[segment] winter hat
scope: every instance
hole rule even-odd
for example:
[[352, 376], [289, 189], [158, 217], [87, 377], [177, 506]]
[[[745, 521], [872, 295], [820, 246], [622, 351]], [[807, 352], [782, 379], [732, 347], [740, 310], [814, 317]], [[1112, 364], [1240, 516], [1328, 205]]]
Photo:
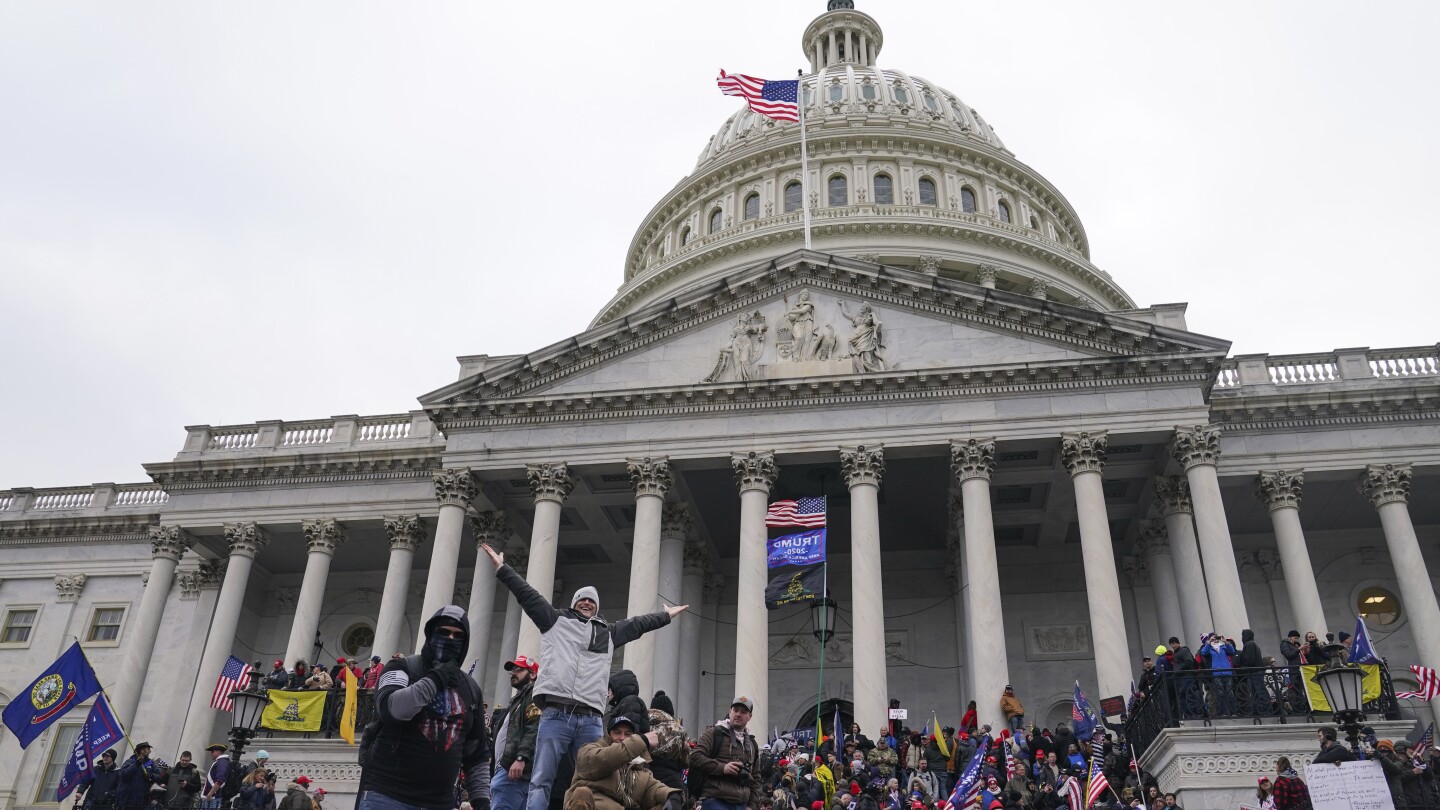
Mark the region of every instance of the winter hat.
[[596, 604], [597, 613], [599, 608], [599, 604], [598, 591], [592, 586], [584, 586], [576, 591], [571, 599], [570, 606], [573, 609], [578, 602], [583, 598], [588, 598]]
[[1287, 638], [1293, 637], [1297, 638], [1301, 636], [1299, 632], [1300, 631], [1292, 629], [1293, 630], [1288, 631]]
[[256, 752], [255, 757], [258, 760], [263, 759], [268, 760], [270, 757], [269, 753], [263, 749]]
[[662, 690], [656, 692], [652, 699], [649, 708], [661, 710], [674, 717], [675, 709], [673, 702], [665, 692]]
[[853, 796], [859, 794], [861, 789], [859, 783], [855, 781], [851, 781], [849, 789], [849, 793]]
[[1338, 640], [1342, 643], [1351, 638], [1349, 633], [1342, 631], [1337, 634]]
[[1167, 653], [1167, 648], [1163, 645], [1157, 645], [1154, 651], [1156, 655], [1163, 655]]

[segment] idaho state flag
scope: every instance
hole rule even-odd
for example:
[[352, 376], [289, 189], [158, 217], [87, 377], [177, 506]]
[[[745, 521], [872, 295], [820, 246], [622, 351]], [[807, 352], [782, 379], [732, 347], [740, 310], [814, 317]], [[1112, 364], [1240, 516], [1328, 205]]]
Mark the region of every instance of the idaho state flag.
[[269, 690], [268, 695], [273, 701], [264, 708], [260, 724], [262, 728], [285, 731], [313, 732], [320, 729], [324, 713], [325, 701], [328, 691], [301, 691]]
[[77, 641], [5, 708], [2, 721], [16, 736], [23, 749], [64, 714], [101, 691], [101, 686]]

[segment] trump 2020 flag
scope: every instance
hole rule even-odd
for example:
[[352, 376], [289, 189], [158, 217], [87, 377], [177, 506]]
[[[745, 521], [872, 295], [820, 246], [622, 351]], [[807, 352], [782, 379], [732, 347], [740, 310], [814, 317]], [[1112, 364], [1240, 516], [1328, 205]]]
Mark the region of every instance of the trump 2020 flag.
[[767, 541], [768, 547], [767, 561], [769, 568], [776, 568], [788, 565], [807, 565], [824, 562], [826, 558], [826, 530], [823, 528], [814, 530], [772, 538]]
[[798, 571], [792, 574], [781, 574], [770, 581], [765, 590], [765, 602], [768, 609], [774, 609], [799, 602], [810, 600], [823, 596], [824, 580], [823, 565], [815, 565]]
[[1098, 719], [1091, 708], [1077, 680], [1075, 683], [1072, 710], [1073, 731], [1077, 740], [1090, 740], [1098, 724]]
[[1377, 654], [1369, 639], [1364, 617], [1360, 615], [1357, 619], [1356, 629], [1351, 642], [1351, 649], [1348, 662], [1362, 664], [1379, 664], [1383, 661]]
[[23, 749], [63, 715], [100, 691], [101, 686], [77, 641], [7, 706], [3, 713], [3, 722], [16, 736]]
[[93, 772], [93, 763], [103, 751], [112, 746], [125, 737], [125, 733], [103, 693], [101, 693], [92, 707], [85, 723], [78, 733], [64, 772], [58, 784], [56, 802], [61, 801]]

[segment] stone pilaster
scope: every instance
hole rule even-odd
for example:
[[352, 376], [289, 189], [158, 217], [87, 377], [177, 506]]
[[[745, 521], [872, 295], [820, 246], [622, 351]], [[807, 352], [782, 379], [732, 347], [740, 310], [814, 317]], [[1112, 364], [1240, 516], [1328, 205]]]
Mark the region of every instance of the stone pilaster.
[[74, 573], [76, 574], [58, 575], [54, 576], [53, 581], [57, 593], [56, 601], [62, 603], [73, 603], [77, 602], [83, 590], [88, 577], [83, 573]]

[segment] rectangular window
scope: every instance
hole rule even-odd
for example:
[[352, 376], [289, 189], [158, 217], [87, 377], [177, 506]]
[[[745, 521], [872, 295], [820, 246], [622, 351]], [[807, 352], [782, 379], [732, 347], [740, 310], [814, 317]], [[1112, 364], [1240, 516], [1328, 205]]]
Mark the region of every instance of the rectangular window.
[[29, 643], [38, 614], [38, 608], [13, 608], [6, 612], [3, 629], [0, 629], [0, 643], [22, 645]]
[[36, 804], [55, 804], [54, 798], [68, 758], [74, 745], [76, 737], [81, 727], [80, 723], [57, 726], [52, 746], [47, 754], [43, 777], [35, 799]]
[[122, 607], [97, 607], [94, 611], [87, 636], [87, 640], [91, 642], [113, 642], [118, 640], [126, 609]]

